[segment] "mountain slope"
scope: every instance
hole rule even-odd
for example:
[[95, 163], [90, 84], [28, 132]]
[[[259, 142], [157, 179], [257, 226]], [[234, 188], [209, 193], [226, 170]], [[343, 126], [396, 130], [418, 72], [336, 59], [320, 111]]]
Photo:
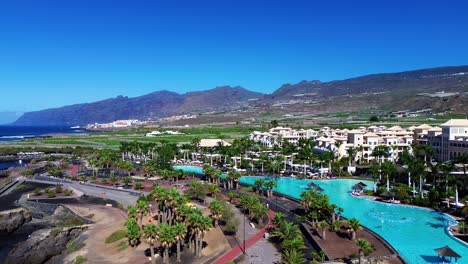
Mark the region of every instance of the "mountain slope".
[[398, 90], [403, 89], [410, 89], [416, 91], [420, 91], [436, 89], [448, 90], [455, 89], [462, 89], [468, 87], [468, 66], [457, 66], [453, 67], [444, 67], [394, 73], [373, 74], [344, 80], [326, 82], [312, 81], [302, 81], [296, 84], [285, 84], [269, 96], [264, 96], [268, 100], [281, 100], [288, 99], [297, 94], [312, 93], [316, 93], [323, 97], [381, 92]]
[[[160, 91], [134, 98], [130, 98], [121, 96], [114, 98], [92, 103], [67, 106], [59, 108], [26, 113], [16, 121], [13, 125], [39, 125], [60, 126], [83, 125], [98, 122], [109, 122], [120, 119], [135, 119], [144, 120], [175, 115], [215, 111], [226, 111], [233, 110], [246, 105], [265, 107], [266, 111], [271, 110], [277, 102], [285, 102], [290, 104], [283, 110], [287, 111], [293, 108], [309, 108], [312, 113], [323, 111], [339, 111], [335, 103], [341, 100], [340, 111], [348, 109], [358, 109], [363, 107], [389, 110], [432, 108], [437, 111], [453, 111], [461, 113], [468, 111], [465, 103], [468, 96], [468, 66], [458, 66], [454, 67], [444, 67], [394, 73], [373, 74], [349, 79], [326, 82], [314, 81], [302, 81], [296, 84], [285, 84], [271, 94], [265, 95], [247, 90], [241, 87], [233, 87], [225, 86], [203, 91], [191, 92], [183, 94], [167, 91]], [[431, 92], [453, 92], [453, 97], [441, 96], [430, 96]], [[250, 103], [249, 99], [261, 99]], [[309, 102], [316, 102], [315, 107]], [[420, 95], [428, 92], [428, 96]], [[304, 105], [298, 104], [301, 100]]]
[[146, 120], [150, 118], [161, 117], [195, 112], [200, 111], [224, 110], [237, 107], [246, 103], [249, 99], [261, 97], [262, 94], [249, 91], [241, 87], [231, 87], [225, 86], [205, 91], [182, 94], [168, 91], [160, 91], [134, 98], [130, 98], [121, 96], [92, 103], [80, 104], [26, 113], [15, 122], [14, 125], [31, 126], [41, 125], [56, 126], [63, 126], [82, 125], [100, 122], [110, 122], [121, 119], [133, 119]]

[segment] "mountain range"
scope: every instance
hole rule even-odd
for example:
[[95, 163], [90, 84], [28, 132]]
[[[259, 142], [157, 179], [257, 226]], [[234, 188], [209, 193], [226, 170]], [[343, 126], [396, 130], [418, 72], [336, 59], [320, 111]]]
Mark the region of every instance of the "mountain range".
[[[242, 87], [223, 86], [208, 90], [181, 94], [164, 90], [133, 98], [122, 96], [91, 103], [79, 104], [26, 113], [13, 123], [13, 125], [34, 126], [42, 125], [55, 126], [65, 126], [84, 125], [94, 123], [110, 122], [121, 119], [133, 119], [146, 120], [176, 115], [203, 113], [213, 111], [231, 111], [245, 107], [268, 107], [279, 102], [287, 102], [293, 100], [303, 100], [312, 98], [317, 101], [364, 95], [385, 93], [382, 97], [393, 98], [386, 101], [387, 107], [398, 109], [399, 105], [406, 108], [417, 107], [437, 107], [458, 112], [468, 112], [467, 106], [468, 90], [468, 66], [442, 67], [395, 73], [385, 73], [368, 75], [349, 79], [325, 82], [315, 81], [302, 81], [296, 84], [285, 84], [271, 94], [266, 94], [250, 91]], [[446, 100], [445, 96], [435, 96], [435, 98], [444, 98], [442, 102], [434, 101], [432, 97], [420, 97], [415, 101], [416, 95], [423, 93], [434, 93], [439, 94], [443, 92], [457, 95], [456, 99]], [[359, 99], [353, 99], [358, 106], [366, 103], [365, 95], [360, 103]], [[399, 94], [405, 94], [399, 98]], [[377, 107], [381, 104], [376, 102]]]

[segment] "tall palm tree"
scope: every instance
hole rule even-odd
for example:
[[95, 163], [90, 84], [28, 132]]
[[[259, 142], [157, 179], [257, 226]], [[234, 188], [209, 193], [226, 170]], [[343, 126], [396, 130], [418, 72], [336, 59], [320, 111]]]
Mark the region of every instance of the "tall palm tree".
[[154, 224], [150, 223], [146, 225], [143, 230], [143, 235], [147, 243], [150, 245], [151, 261], [154, 264], [156, 263], [156, 260], [154, 254], [154, 245], [157, 240], [158, 236], [158, 232], [157, 228]]
[[222, 217], [221, 213], [223, 209], [223, 207], [219, 201], [218, 200], [214, 200], [210, 203], [209, 207], [211, 214], [212, 219], [213, 217], [214, 223], [214, 227], [217, 227], [218, 225], [218, 220]]
[[146, 202], [147, 201], [142, 200], [138, 200], [136, 206], [136, 213], [137, 219], [139, 223], [140, 226], [142, 226], [142, 221], [145, 215], [147, 215], [148, 211], [148, 206]]
[[363, 254], [366, 255], [367, 255], [373, 251], [373, 248], [370, 242], [364, 239], [359, 239], [355, 241], [359, 249], [358, 253], [359, 259], [359, 263], [361, 263], [361, 258]]
[[464, 190], [466, 193], [468, 183], [467, 182], [468, 178], [467, 180], [468, 161], [468, 153], [466, 152], [461, 155], [456, 157], [454, 160], [454, 162], [463, 168], [463, 182]]
[[347, 221], [348, 228], [349, 227], [351, 229], [352, 235], [352, 240], [355, 240], [356, 238], [356, 231], [363, 228], [362, 227], [360, 224], [359, 220], [355, 219], [357, 218], [352, 218]]
[[169, 225], [165, 223], [160, 224], [157, 229], [158, 238], [163, 249], [163, 259], [164, 263], [169, 263], [169, 249], [176, 241], [176, 235], [173, 228]]
[[348, 155], [349, 158], [348, 167], [351, 167], [353, 162], [354, 162], [354, 160], [356, 153], [356, 148], [352, 147], [349, 147], [346, 151]]
[[389, 161], [386, 161], [381, 164], [381, 168], [382, 172], [386, 175], [386, 187], [388, 192], [390, 190], [389, 181], [389, 177], [392, 175], [396, 174], [397, 170], [395, 164]]
[[176, 237], [177, 247], [177, 262], [181, 262], [181, 242], [183, 242], [186, 236], [187, 231], [187, 227], [184, 224], [180, 223], [176, 223], [173, 227], [174, 232]]
[[267, 190], [267, 197], [269, 198], [273, 196], [273, 187], [274, 189], [277, 185], [277, 182], [275, 180], [272, 180], [265, 182], [264, 185]]
[[329, 226], [327, 222], [325, 221], [321, 221], [318, 226], [322, 229], [322, 239], [324, 239], [325, 241], [326, 237], [326, 228]]
[[125, 223], [125, 225], [127, 229], [127, 237], [129, 241], [129, 245], [133, 247], [134, 246], [136, 246], [139, 242], [141, 235], [139, 226], [135, 219], [131, 218], [129, 218]]
[[448, 192], [448, 183], [450, 175], [450, 174], [453, 170], [454, 169], [454, 165], [451, 163], [443, 163], [441, 166], [441, 170], [444, 176], [445, 180], [445, 188], [447, 194]]

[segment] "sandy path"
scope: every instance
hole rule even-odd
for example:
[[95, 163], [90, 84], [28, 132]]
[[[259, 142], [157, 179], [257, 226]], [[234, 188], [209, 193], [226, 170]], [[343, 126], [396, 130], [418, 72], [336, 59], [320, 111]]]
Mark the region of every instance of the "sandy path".
[[83, 242], [87, 244], [79, 251], [67, 256], [66, 262], [71, 261], [80, 255], [84, 256], [88, 259], [88, 263], [143, 263], [147, 262], [147, 257], [144, 256], [144, 251], [146, 248], [146, 243], [141, 243], [138, 247], [134, 248], [128, 247], [127, 249], [120, 251], [117, 250], [118, 241], [111, 244], [105, 244], [105, 239], [114, 232], [122, 227], [126, 219], [126, 214], [122, 211], [116, 208], [97, 205], [66, 205], [76, 213], [84, 217], [94, 214], [91, 220], [96, 223], [89, 226], [91, 227], [82, 236], [87, 239]]

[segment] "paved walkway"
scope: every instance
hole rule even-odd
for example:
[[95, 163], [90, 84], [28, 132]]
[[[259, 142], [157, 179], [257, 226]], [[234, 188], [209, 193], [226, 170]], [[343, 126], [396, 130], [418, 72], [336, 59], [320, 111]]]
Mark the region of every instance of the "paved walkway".
[[[233, 248], [230, 250], [213, 262], [213, 264], [225, 264], [225, 263], [233, 260], [239, 256], [243, 253], [243, 243], [237, 247]], [[249, 249], [251, 247], [256, 243], [263, 238], [264, 235], [267, 231], [269, 224], [266, 225], [266, 226], [257, 233], [248, 239], [245, 243], [245, 249]], [[273, 218], [275, 214], [275, 212], [271, 210], [270, 209], [268, 213], [269, 223], [270, 223]]]

